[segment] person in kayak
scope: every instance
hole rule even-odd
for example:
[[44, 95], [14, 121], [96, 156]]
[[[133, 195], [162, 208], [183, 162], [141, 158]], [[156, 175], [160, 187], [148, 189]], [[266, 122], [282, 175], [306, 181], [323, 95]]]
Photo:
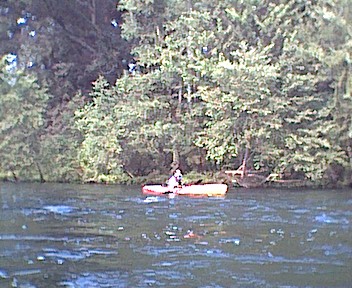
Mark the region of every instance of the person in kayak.
[[179, 187], [182, 187], [182, 174], [180, 170], [181, 169], [177, 169], [174, 173], [169, 179], [167, 183], [169, 188], [172, 189]]

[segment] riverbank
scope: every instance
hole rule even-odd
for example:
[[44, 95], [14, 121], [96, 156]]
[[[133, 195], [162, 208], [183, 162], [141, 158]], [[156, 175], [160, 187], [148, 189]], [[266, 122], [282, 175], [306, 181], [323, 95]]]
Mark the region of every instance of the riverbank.
[[[230, 177], [225, 172], [207, 172], [201, 173], [192, 171], [184, 174], [183, 181], [186, 184], [201, 183], [223, 183], [228, 185], [231, 187], [254, 188], [318, 188], [344, 188], [348, 187], [352, 188], [352, 183], [330, 183], [322, 181], [317, 181], [315, 182], [308, 179], [289, 179], [281, 180], [273, 179], [263, 182], [260, 178], [258, 181], [248, 178], [242, 179], [239, 181]], [[144, 176], [139, 176], [119, 177], [120, 181], [112, 181], [107, 179], [100, 179], [96, 181], [93, 180], [85, 181], [77, 179], [72, 181], [43, 181], [49, 183], [68, 183], [91, 184], [118, 185], [135, 185], [158, 184], [166, 183], [170, 175], [164, 174], [157, 173]], [[5, 182], [35, 183], [42, 182], [39, 178], [27, 179], [15, 179], [11, 177], [3, 175], [0, 175], [0, 181]]]

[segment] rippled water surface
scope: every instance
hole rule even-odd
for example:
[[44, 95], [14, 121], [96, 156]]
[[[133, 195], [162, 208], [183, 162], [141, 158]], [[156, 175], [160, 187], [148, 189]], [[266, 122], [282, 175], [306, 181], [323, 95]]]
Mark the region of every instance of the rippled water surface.
[[0, 287], [351, 287], [352, 279], [352, 190], [253, 190], [231, 189], [225, 198], [154, 197], [143, 196], [139, 186], [115, 186], [36, 184], [8, 184], [0, 183]]

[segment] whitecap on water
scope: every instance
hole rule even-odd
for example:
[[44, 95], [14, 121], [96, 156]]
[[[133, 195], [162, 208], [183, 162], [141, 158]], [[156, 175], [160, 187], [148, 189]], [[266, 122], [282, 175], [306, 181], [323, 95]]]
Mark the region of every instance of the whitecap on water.
[[57, 214], [68, 214], [74, 211], [77, 208], [69, 206], [65, 205], [47, 205], [42, 208], [50, 212]]
[[154, 203], [162, 201], [161, 200], [161, 198], [156, 196], [149, 196], [151, 197], [146, 197], [148, 198], [144, 199], [143, 203], [148, 203], [146, 204], [150, 203]]
[[318, 222], [329, 224], [349, 224], [349, 221], [345, 218], [338, 219], [325, 214], [325, 213], [322, 214], [315, 217], [315, 221]]
[[97, 288], [100, 287], [128, 287], [128, 278], [129, 276], [127, 272], [113, 271], [111, 272], [102, 273], [88, 272], [82, 273], [79, 275], [72, 275], [72, 279], [68, 279], [57, 284], [61, 287], [86, 288], [85, 287]]
[[240, 242], [241, 242], [239, 238], [223, 238], [219, 240], [219, 243], [222, 244], [233, 244], [238, 246], [239, 244], [240, 246]]

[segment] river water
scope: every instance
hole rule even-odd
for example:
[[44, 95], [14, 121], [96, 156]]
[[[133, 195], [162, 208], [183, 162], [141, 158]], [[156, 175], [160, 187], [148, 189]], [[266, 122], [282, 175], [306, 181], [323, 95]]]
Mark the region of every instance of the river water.
[[224, 198], [154, 197], [142, 195], [140, 186], [115, 186], [44, 184], [20, 184], [0, 183], [0, 287], [248, 287], [352, 287], [352, 190], [274, 190], [264, 189], [248, 190], [232, 188]]

